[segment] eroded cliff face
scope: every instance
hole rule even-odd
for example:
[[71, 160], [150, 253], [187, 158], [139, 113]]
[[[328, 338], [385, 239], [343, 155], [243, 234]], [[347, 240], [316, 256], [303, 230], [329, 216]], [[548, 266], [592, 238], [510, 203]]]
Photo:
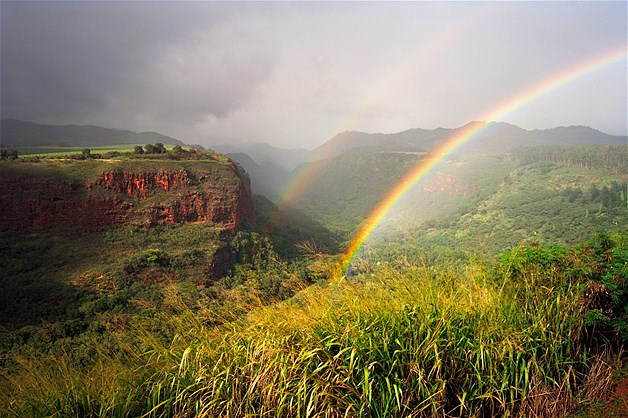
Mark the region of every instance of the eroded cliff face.
[[244, 222], [255, 223], [255, 217], [252, 205], [249, 178], [236, 164], [226, 164], [219, 170], [206, 170], [205, 165], [193, 170], [182, 169], [147, 172], [133, 172], [118, 170], [103, 171], [98, 180], [84, 184], [77, 181], [24, 174], [0, 177], [0, 229], [14, 229], [71, 225], [89, 229], [95, 229], [113, 225], [130, 224], [147, 227], [160, 224], [173, 224], [183, 222], [211, 222], [224, 229], [230, 230], [240, 227]]
[[120, 171], [114, 171], [104, 172], [101, 178], [89, 187], [100, 187], [118, 192], [137, 199], [145, 199], [154, 194], [156, 190], [160, 189], [167, 191], [180, 186], [191, 186], [189, 173], [183, 169], [171, 172], [165, 171], [161, 171], [154, 173], [131, 173]]
[[0, 227], [11, 229], [22, 229], [32, 227], [38, 228], [42, 227], [74, 225], [89, 229], [93, 229], [111, 225], [122, 224], [127, 220], [132, 209], [132, 205], [114, 196], [108, 197], [98, 197], [87, 194], [81, 184], [73, 182], [33, 178], [0, 178]]

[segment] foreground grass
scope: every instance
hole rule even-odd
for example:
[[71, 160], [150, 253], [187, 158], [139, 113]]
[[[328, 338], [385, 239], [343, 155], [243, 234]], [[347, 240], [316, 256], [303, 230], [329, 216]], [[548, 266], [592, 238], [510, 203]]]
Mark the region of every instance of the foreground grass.
[[628, 365], [624, 364], [624, 367], [616, 373], [615, 379], [613, 381], [615, 387], [614, 392], [607, 397], [591, 402], [584, 404], [580, 410], [568, 416], [568, 418], [596, 418], [600, 417], [611, 418], [623, 418], [628, 416]]
[[251, 310], [245, 318], [209, 327], [203, 308], [190, 309], [178, 301], [176, 292], [170, 295], [170, 311], [150, 322], [140, 323], [120, 336], [119, 346], [108, 350], [94, 343], [95, 363], [78, 367], [70, 355], [36, 359], [16, 358], [17, 366], [3, 375], [0, 388], [0, 413], [16, 416], [188, 416], [325, 417], [562, 416], [578, 398], [594, 398], [608, 386], [610, 369], [608, 353], [591, 351], [586, 343], [586, 279], [573, 275], [586, 270], [561, 268], [557, 263], [512, 257], [499, 267], [476, 263], [455, 270], [404, 263], [375, 265], [369, 273], [348, 279], [343, 277], [305, 289], [289, 301]]

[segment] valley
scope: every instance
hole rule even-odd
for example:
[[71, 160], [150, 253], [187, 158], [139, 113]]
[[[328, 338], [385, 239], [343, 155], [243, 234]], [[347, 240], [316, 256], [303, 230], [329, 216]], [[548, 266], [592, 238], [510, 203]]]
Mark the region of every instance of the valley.
[[[507, 150], [489, 153], [477, 144], [451, 154], [418, 180], [378, 221], [344, 267], [343, 263], [365, 224], [398, 183], [427, 161], [432, 161], [439, 137], [432, 131], [432, 142], [410, 140], [409, 132], [399, 134], [402, 140], [350, 140], [338, 154], [292, 167], [284, 165], [287, 151], [254, 158], [238, 150], [228, 156], [213, 151], [179, 146], [154, 154], [108, 147], [0, 161], [0, 261], [2, 265], [0, 331], [2, 413], [7, 415], [178, 416], [334, 416], [341, 413], [358, 416], [563, 416], [585, 403], [603, 401], [612, 388], [613, 373], [622, 370], [622, 349], [628, 336], [626, 279], [628, 266], [625, 146], [594, 134], [587, 143], [574, 128], [553, 143], [523, 146], [514, 139]], [[500, 129], [526, 136], [511, 126], [496, 125], [485, 132], [485, 141], [495, 141]], [[599, 395], [585, 395], [590, 386]]]

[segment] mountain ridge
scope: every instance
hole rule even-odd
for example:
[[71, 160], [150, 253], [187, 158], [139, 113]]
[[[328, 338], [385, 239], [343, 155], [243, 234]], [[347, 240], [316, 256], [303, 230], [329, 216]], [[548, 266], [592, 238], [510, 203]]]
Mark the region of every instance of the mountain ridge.
[[579, 125], [571, 126], [559, 126], [554, 128], [529, 130], [504, 122], [493, 122], [473, 121], [457, 128], [437, 128], [433, 129], [413, 128], [394, 133], [369, 133], [358, 131], [344, 131], [334, 136], [314, 150], [312, 154], [314, 160], [332, 158], [352, 149], [365, 147], [371, 148], [375, 151], [434, 151], [440, 143], [457, 134], [475, 125], [486, 124], [486, 128], [481, 128], [476, 134], [474, 139], [465, 146], [466, 151], [477, 153], [507, 153], [517, 147], [531, 145], [557, 145], [602, 144], [616, 145], [627, 144], [628, 136], [619, 136], [607, 134], [599, 130], [586, 126]]
[[253, 160], [257, 164], [261, 166], [269, 164], [278, 166], [287, 171], [291, 171], [301, 164], [307, 161], [311, 153], [311, 150], [301, 149], [291, 149], [275, 147], [269, 144], [259, 142], [241, 143], [235, 142], [233, 143], [224, 143], [208, 146], [212, 149], [223, 154], [245, 154]]
[[93, 146], [106, 145], [129, 144], [159, 143], [185, 146], [184, 143], [174, 138], [153, 131], [139, 132], [122, 129], [109, 128], [93, 125], [51, 125], [13, 119], [1, 119], [0, 124], [0, 144], [7, 146], [49, 146], [53, 145], [60, 146]]

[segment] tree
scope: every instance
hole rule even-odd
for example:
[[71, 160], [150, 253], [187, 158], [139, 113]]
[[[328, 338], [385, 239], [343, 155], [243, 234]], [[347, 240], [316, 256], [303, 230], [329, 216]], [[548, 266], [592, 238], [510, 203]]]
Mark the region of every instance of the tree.
[[134, 148], [134, 153], [137, 154], [144, 154], [144, 150], [142, 146], [140, 145], [136, 145]]
[[1, 149], [0, 147], [0, 160], [13, 160], [17, 159], [19, 154], [18, 150], [10, 148], [6, 148], [2, 147]]
[[610, 189], [606, 186], [604, 186], [600, 191], [600, 201], [602, 202], [603, 206], [607, 207], [607, 208], [612, 206], [613, 201]]
[[168, 153], [173, 158], [184, 158], [188, 155], [190, 154], [190, 153], [179, 145], [175, 145]]
[[155, 153], [160, 153], [158, 154], [164, 153], [168, 152], [167, 151], [163, 143], [156, 143], [155, 146]]
[[149, 143], [149, 144], [144, 145], [144, 149], [146, 154], [153, 154], [157, 153], [157, 149], [155, 145]]
[[600, 191], [596, 185], [594, 184], [592, 184], [589, 191], [590, 201], [593, 202], [597, 202], [600, 198]]

